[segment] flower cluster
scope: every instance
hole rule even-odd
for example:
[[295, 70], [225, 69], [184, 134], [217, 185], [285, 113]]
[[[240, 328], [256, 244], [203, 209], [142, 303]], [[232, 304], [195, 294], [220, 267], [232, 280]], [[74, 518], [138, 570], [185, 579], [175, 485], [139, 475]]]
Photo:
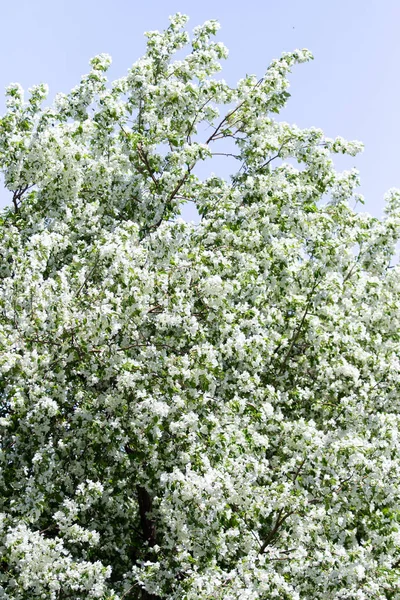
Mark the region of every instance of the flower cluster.
[[[298, 50], [273, 61], [261, 79], [248, 75], [234, 88], [215, 76], [228, 50], [214, 39], [219, 24], [210, 20], [189, 35], [185, 29], [187, 18], [177, 13], [164, 32], [149, 32], [146, 55], [134, 64], [125, 77], [109, 84], [106, 75], [111, 59], [105, 54], [91, 60], [91, 70], [69, 94], [57, 96], [52, 106], [44, 105], [47, 86], [33, 87], [27, 100], [16, 83], [7, 88], [7, 111], [0, 121], [0, 166], [11, 201], [0, 217], [0, 597], [8, 600], [51, 599], [281, 600], [377, 600], [400, 598], [400, 268], [392, 263], [400, 233], [400, 191], [389, 191], [383, 220], [353, 210], [359, 175], [354, 171], [336, 172], [332, 157], [338, 153], [354, 156], [363, 145], [325, 137], [319, 128], [302, 129], [273, 118], [288, 100], [288, 75], [294, 65], [313, 58], [307, 50]], [[215, 173], [200, 177], [198, 167], [218, 153], [238, 162], [229, 180]], [[181, 206], [190, 200], [202, 217], [197, 225], [180, 219]]]

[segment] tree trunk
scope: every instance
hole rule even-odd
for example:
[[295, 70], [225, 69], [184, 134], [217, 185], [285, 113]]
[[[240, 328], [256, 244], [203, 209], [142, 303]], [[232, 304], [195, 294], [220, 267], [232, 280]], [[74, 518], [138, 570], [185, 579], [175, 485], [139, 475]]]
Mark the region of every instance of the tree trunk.
[[144, 541], [147, 542], [149, 547], [153, 547], [156, 543], [156, 531], [155, 524], [151, 517], [148, 516], [152, 509], [152, 500], [149, 494], [145, 488], [138, 485], [137, 488], [137, 493], [139, 508], [139, 513], [140, 517], [141, 527], [143, 534]]
[[[141, 526], [144, 541], [148, 544], [149, 547], [153, 547], [156, 543], [156, 529], [154, 521], [149, 515], [152, 509], [152, 500], [150, 495], [146, 489], [138, 485], [137, 488], [137, 493]], [[141, 600], [162, 600], [158, 595], [151, 594], [145, 590], [141, 590]]]

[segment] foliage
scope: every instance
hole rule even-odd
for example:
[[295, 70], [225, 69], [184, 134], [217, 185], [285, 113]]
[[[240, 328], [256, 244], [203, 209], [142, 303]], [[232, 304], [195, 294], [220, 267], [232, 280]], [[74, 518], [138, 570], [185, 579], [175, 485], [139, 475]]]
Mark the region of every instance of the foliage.
[[[67, 95], [58, 95], [51, 106], [43, 104], [48, 90], [42, 84], [32, 89], [26, 102], [19, 84], [8, 87], [8, 110], [0, 122], [0, 165], [13, 203], [1, 213], [0, 242], [0, 597], [8, 600], [87, 598], [119, 599], [162, 598], [171, 600], [360, 599], [400, 598], [400, 460], [399, 456], [400, 372], [400, 267], [390, 265], [400, 233], [400, 193], [388, 192], [383, 220], [351, 209], [359, 179], [355, 171], [336, 173], [331, 155], [358, 153], [360, 143], [326, 138], [320, 129], [303, 129], [274, 119], [289, 97], [287, 77], [292, 67], [313, 57], [306, 49], [286, 54], [271, 63], [262, 80], [248, 75], [233, 88], [215, 77], [228, 50], [212, 40], [219, 26], [212, 20], [195, 29], [191, 40], [185, 30], [187, 18], [177, 13], [165, 32], [148, 32], [147, 52], [122, 79], [107, 84], [108, 55], [93, 58], [90, 73]], [[222, 152], [238, 165], [230, 179], [213, 174], [200, 179], [197, 166]], [[202, 217], [198, 225], [179, 219], [180, 209], [190, 199]]]

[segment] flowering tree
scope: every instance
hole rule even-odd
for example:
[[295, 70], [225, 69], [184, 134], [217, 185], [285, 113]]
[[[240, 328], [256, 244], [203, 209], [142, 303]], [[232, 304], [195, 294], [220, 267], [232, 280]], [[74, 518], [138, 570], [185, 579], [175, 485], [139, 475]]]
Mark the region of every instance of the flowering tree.
[[[52, 106], [43, 106], [47, 87], [35, 86], [26, 102], [19, 84], [8, 86], [8, 110], [0, 122], [0, 163], [12, 201], [0, 216], [0, 598], [11, 600], [80, 598], [201, 600], [314, 599], [400, 599], [400, 460], [399, 456], [400, 374], [400, 268], [390, 264], [400, 232], [400, 192], [389, 191], [382, 221], [351, 208], [358, 182], [356, 171], [336, 173], [331, 156], [336, 153], [357, 154], [362, 144], [326, 138], [319, 129], [302, 129], [273, 119], [289, 97], [287, 76], [294, 64], [312, 58], [307, 49], [286, 54], [271, 63], [262, 80], [248, 75], [234, 89], [214, 77], [228, 51], [212, 39], [219, 26], [212, 20], [195, 29], [191, 40], [185, 31], [186, 17], [177, 14], [165, 32], [148, 32], [147, 52], [124, 77], [107, 86], [108, 55], [93, 58], [90, 71], [68, 95], [58, 95]], [[229, 180], [214, 174], [200, 180], [196, 166], [216, 154], [227, 154], [239, 165]], [[181, 205], [192, 200], [202, 218], [197, 226], [179, 219]], [[173, 61], [174, 52], [189, 47], [186, 57]]]

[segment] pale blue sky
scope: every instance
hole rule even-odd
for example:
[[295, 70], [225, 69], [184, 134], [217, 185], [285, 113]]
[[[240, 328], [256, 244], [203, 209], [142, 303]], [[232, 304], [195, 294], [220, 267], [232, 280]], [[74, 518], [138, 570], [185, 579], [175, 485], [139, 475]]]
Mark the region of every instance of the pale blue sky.
[[[190, 27], [212, 18], [218, 19], [222, 26], [219, 37], [231, 51], [222, 76], [231, 84], [248, 72], [261, 76], [269, 62], [284, 51], [306, 47], [314, 53], [315, 61], [298, 66], [292, 75], [291, 98], [282, 118], [301, 126], [320, 126], [327, 135], [363, 140], [366, 147], [363, 155], [339, 164], [340, 168], [356, 167], [361, 171], [362, 191], [366, 197], [365, 210], [380, 216], [383, 205], [383, 194], [389, 187], [400, 187], [400, 112], [399, 108], [400, 20], [400, 0], [306, 0], [266, 1], [205, 0], [196, 2], [180, 0], [112, 0], [21, 0], [12, 2], [3, 0], [1, 4], [2, 33], [0, 37], [0, 89], [16, 80], [26, 88], [43, 81], [49, 84], [51, 97], [59, 91], [67, 91], [77, 83], [81, 75], [86, 72], [89, 58], [101, 52], [107, 52], [113, 56], [112, 78], [124, 75], [127, 68], [144, 52], [145, 42], [142, 34], [146, 30], [164, 28], [168, 23], [168, 15], [179, 11], [190, 15]], [[5, 204], [4, 192], [0, 191], [0, 206]], [[0, 98], [0, 112], [4, 112], [4, 99]]]

